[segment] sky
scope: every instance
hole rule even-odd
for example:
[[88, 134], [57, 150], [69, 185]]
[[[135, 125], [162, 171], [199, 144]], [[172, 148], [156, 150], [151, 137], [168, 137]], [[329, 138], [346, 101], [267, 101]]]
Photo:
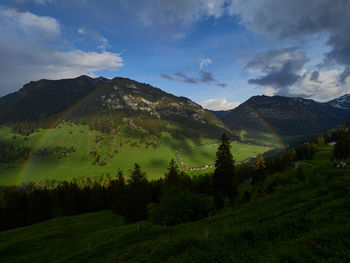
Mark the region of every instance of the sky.
[[85, 75], [112, 78], [119, 76], [150, 84], [172, 94], [187, 97], [208, 109], [219, 110], [231, 109], [255, 95], [277, 95], [307, 98], [323, 102], [350, 93], [350, 0], [146, 0], [1, 0], [0, 5], [0, 96], [19, 90], [26, 83], [41, 79], [56, 79], [69, 78]]

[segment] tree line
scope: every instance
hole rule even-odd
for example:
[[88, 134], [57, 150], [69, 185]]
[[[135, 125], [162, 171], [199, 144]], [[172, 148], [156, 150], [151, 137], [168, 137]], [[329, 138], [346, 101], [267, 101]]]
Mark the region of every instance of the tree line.
[[109, 175], [99, 181], [85, 180], [47, 184], [27, 184], [5, 188], [0, 191], [0, 230], [8, 229], [31, 224], [62, 215], [72, 215], [106, 209], [111, 209], [116, 213], [123, 216], [128, 221], [135, 221], [148, 219], [161, 224], [176, 224], [200, 219], [221, 208], [233, 205], [237, 199], [239, 183], [246, 181], [256, 184], [262, 183], [268, 175], [277, 172], [282, 172], [296, 160], [305, 159], [312, 159], [318, 146], [323, 145], [326, 141], [323, 135], [298, 146], [294, 149], [286, 150], [281, 154], [267, 160], [260, 154], [252, 165], [236, 166], [230, 150], [230, 139], [224, 134], [221, 138], [221, 144], [218, 149], [216, 155], [215, 171], [191, 177], [186, 173], [178, 168], [176, 161], [172, 159], [169, 164], [168, 169], [163, 178], [156, 180], [149, 181], [140, 166], [136, 163], [130, 175], [126, 178], [120, 170], [114, 179]]

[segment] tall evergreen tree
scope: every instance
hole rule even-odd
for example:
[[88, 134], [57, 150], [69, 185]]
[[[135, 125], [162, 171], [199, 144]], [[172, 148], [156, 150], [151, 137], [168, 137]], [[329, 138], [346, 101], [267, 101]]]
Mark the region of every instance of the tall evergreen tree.
[[213, 177], [214, 199], [215, 204], [216, 208], [223, 208], [223, 198], [227, 197], [232, 201], [236, 197], [237, 193], [237, 179], [235, 173], [235, 162], [232, 155], [230, 141], [226, 134], [223, 134], [221, 138], [222, 142], [217, 151], [216, 156], [215, 169]]
[[165, 174], [165, 182], [168, 184], [174, 185], [178, 185], [179, 183], [179, 170], [177, 165], [174, 159], [171, 159], [170, 164], [169, 162], [168, 170]]
[[123, 174], [121, 170], [118, 171], [117, 179], [113, 181], [112, 182], [111, 186], [112, 196], [112, 211], [120, 215], [123, 215], [125, 211], [126, 207], [125, 208], [126, 196], [126, 185], [125, 180]]
[[259, 154], [256, 159], [254, 167], [254, 172], [253, 183], [260, 182], [258, 181], [262, 181], [265, 179], [266, 169], [265, 170], [266, 166], [265, 161], [262, 155], [260, 154]]
[[125, 213], [125, 217], [130, 221], [135, 221], [145, 219], [147, 218], [147, 205], [150, 203], [151, 195], [148, 181], [147, 180], [146, 175], [141, 169], [139, 165], [135, 163], [134, 171], [132, 173], [128, 182], [126, 203], [128, 207], [127, 211]]
[[171, 159], [170, 164], [169, 162], [168, 170], [165, 174], [165, 180], [164, 178], [165, 188], [176, 188], [179, 190], [184, 190], [185, 188], [189, 188], [191, 183], [191, 178], [184, 171], [180, 171], [176, 162], [174, 159]]

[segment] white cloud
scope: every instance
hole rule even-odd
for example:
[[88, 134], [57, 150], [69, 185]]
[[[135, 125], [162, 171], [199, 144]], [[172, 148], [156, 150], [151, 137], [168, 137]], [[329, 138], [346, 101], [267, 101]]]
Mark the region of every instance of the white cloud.
[[212, 60], [208, 58], [203, 58], [205, 59], [201, 59], [200, 62], [200, 68], [202, 71], [203, 67], [210, 65], [211, 63], [212, 65]]
[[323, 69], [318, 71], [318, 76], [317, 80], [312, 80], [312, 75], [314, 71], [309, 71], [304, 68], [301, 74], [302, 76], [295, 84], [290, 90], [290, 93], [293, 94], [311, 98], [318, 101], [327, 101], [341, 96], [345, 94], [350, 93], [350, 76], [343, 83], [339, 81], [341, 75], [343, 71], [343, 68], [329, 70]]
[[43, 4], [43, 5], [47, 3], [51, 3], [53, 1], [51, 0], [35, 0], [35, 2], [39, 4]]
[[215, 99], [211, 99], [203, 101], [200, 103], [204, 108], [212, 110], [228, 110], [233, 109], [240, 105], [240, 102], [228, 102], [226, 98], [219, 98]]
[[106, 50], [109, 46], [109, 44], [108, 40], [104, 37], [97, 31], [96, 30], [88, 29], [88, 28], [84, 26], [80, 28], [79, 28], [77, 32], [82, 35], [86, 35], [100, 45], [97, 47], [102, 50]]
[[52, 54], [52, 56], [48, 62], [54, 62], [47, 65], [48, 69], [45, 76], [50, 76], [58, 78], [72, 77], [80, 75], [85, 74], [93, 75], [93, 72], [98, 71], [102, 69], [116, 70], [118, 68], [123, 66], [123, 61], [119, 54], [107, 52], [105, 51], [100, 53], [94, 52], [84, 52], [80, 50], [72, 50], [74, 51], [62, 52], [58, 51]]
[[102, 70], [116, 71], [123, 66], [123, 60], [120, 54], [105, 51], [99, 52], [88, 52], [77, 49], [69, 50], [62, 50], [59, 45], [64, 46], [64, 40], [62, 36], [59, 22], [53, 18], [49, 17], [43, 17], [27, 12], [19, 12], [15, 10], [2, 8], [0, 11], [0, 55], [1, 59], [0, 66], [0, 77], [2, 81], [0, 92], [0, 96], [19, 89], [27, 82], [43, 78], [56, 79], [63, 78], [74, 77], [84, 74], [94, 76], [95, 72]]
[[272, 88], [268, 88], [262, 91], [262, 95], [269, 96], [273, 96], [278, 92], [274, 89]]
[[[345, 94], [350, 94], [350, 77], [347, 77], [344, 83], [339, 82], [340, 77], [344, 69], [340, 68], [338, 69], [333, 69], [331, 70], [323, 69], [316, 71], [317, 78], [313, 77], [315, 70], [310, 70], [302, 69], [301, 73], [299, 78], [294, 85], [288, 88], [288, 96], [310, 98], [321, 102], [325, 102], [335, 98], [337, 98]], [[280, 90], [270, 87], [262, 91], [262, 95], [271, 96], [278, 95]]]
[[14, 9], [8, 8], [4, 8], [0, 7], [0, 25], [1, 29], [15, 30], [12, 34], [23, 34], [29, 36], [33, 34], [38, 35], [42, 38], [51, 38], [59, 36], [61, 33], [59, 24], [57, 20], [51, 17], [43, 16], [38, 16], [32, 13], [28, 12], [19, 12]]
[[185, 39], [186, 37], [186, 35], [181, 33], [176, 34], [172, 35], [172, 39], [176, 41]]
[[217, 18], [222, 16], [225, 13], [227, 0], [155, 0], [143, 1], [137, 1], [133, 4], [129, 0], [129, 6], [135, 9], [138, 14], [138, 17], [144, 25], [167, 24], [165, 25], [188, 24], [197, 21], [204, 17], [213, 17]]

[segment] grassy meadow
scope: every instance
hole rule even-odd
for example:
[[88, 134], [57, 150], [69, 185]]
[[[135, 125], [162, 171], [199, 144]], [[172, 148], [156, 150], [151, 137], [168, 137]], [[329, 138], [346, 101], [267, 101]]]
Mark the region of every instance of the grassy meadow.
[[[193, 167], [202, 166], [206, 164], [214, 164], [215, 162], [217, 148], [219, 147], [219, 144], [212, 144], [210, 145], [205, 145], [193, 147], [185, 148], [179, 148], [179, 154], [182, 156], [183, 160], [188, 167]], [[234, 158], [237, 162], [241, 162], [248, 158], [272, 149], [271, 147], [264, 147], [255, 145], [251, 145], [238, 142], [231, 142], [231, 151]]]
[[[292, 167], [283, 172], [269, 176], [263, 185], [253, 187], [244, 183], [239, 186], [240, 195], [234, 208], [226, 208], [207, 218], [191, 223], [164, 227], [145, 221], [134, 223], [127, 223], [120, 217], [108, 211], [56, 218], [37, 224], [0, 233], [0, 253], [3, 262], [158, 262], [291, 262], [350, 262], [350, 230], [350, 170], [332, 168], [330, 148], [324, 147], [318, 152], [313, 160], [304, 160], [314, 165], [311, 167], [304, 166], [296, 170]], [[246, 191], [250, 193], [250, 200], [243, 200]]]
[[[219, 141], [203, 138], [193, 138], [175, 139], [168, 133], [162, 133], [161, 138], [153, 136], [143, 136], [142, 130], [137, 128], [131, 130], [129, 126], [122, 126], [117, 134], [109, 135], [103, 134], [98, 131], [91, 131], [87, 126], [63, 123], [50, 130], [41, 129], [27, 136], [23, 136], [11, 133], [8, 127], [0, 127], [0, 142], [16, 145], [17, 147], [24, 146], [35, 150], [29, 161], [19, 161], [7, 164], [0, 164], [0, 185], [11, 185], [23, 182], [41, 182], [47, 180], [68, 180], [85, 176], [97, 176], [102, 174], [114, 176], [120, 168], [126, 175], [133, 167], [135, 162], [139, 163], [142, 168], [148, 175], [148, 179], [156, 179], [163, 175], [171, 158], [175, 158], [175, 150], [179, 150], [181, 156], [188, 167], [196, 167], [215, 162], [215, 153], [218, 146], [208, 146]], [[237, 162], [259, 153], [268, 150], [268, 148], [238, 143], [232, 143], [232, 152]], [[73, 147], [75, 152], [59, 159], [56, 154], [41, 155], [37, 153], [44, 148], [53, 149], [58, 146], [68, 148]], [[94, 157], [90, 152], [96, 152], [100, 157], [100, 162], [104, 162], [103, 166], [94, 163]]]

